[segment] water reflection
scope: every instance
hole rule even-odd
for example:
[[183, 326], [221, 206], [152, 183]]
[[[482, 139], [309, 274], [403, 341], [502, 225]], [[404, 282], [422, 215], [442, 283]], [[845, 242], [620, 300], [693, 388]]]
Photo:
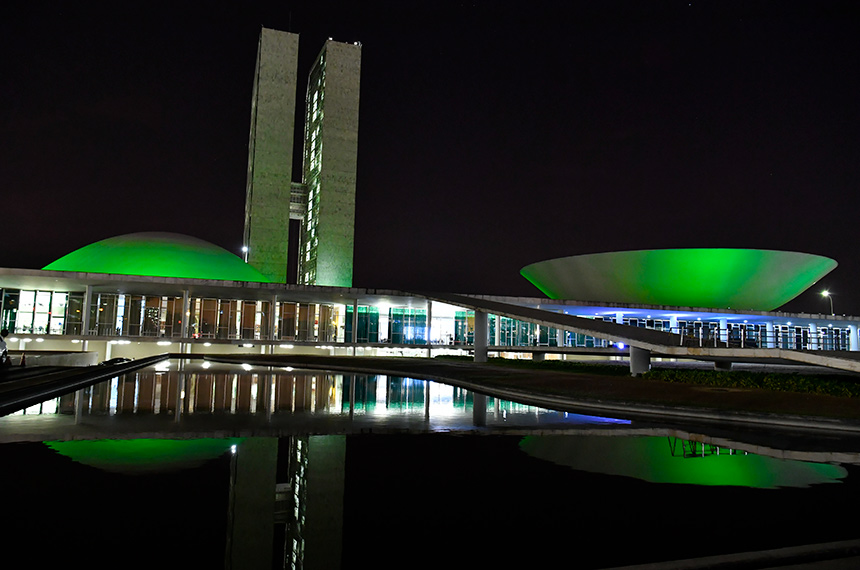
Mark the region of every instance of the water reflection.
[[[180, 567], [193, 560], [223, 560], [231, 568], [350, 568], [359, 559], [378, 568], [437, 567], [456, 556], [457, 565], [479, 563], [484, 551], [500, 548], [500, 542], [516, 546], [504, 558], [513, 565], [547, 563], [572, 554], [568, 542], [556, 540], [559, 532], [578, 537], [574, 557], [577, 567], [587, 568], [665, 560], [750, 549], [849, 538], [851, 526], [836, 524], [835, 512], [857, 502], [858, 493], [846, 467], [762, 458], [729, 450], [703, 454], [700, 443], [647, 437], [569, 436], [500, 436], [462, 437], [444, 434], [416, 435], [332, 435], [234, 439], [69, 441], [27, 445], [52, 450], [53, 454], [21, 453], [21, 444], [0, 444], [5, 470], [0, 477], [3, 500], [14, 506], [30, 505], [16, 511], [16, 540], [8, 544], [13, 553], [27, 545], [34, 549], [47, 523], [40, 503], [46, 488], [65, 493], [86, 492], [89, 500], [75, 504], [75, 518], [89, 525], [87, 532], [68, 529], [74, 540], [85, 540], [89, 532], [136, 552], [156, 527], [163, 538], [183, 539], [184, 549], [206, 550], [168, 560], [143, 552], [127, 566]], [[666, 541], [666, 528], [676, 525], [682, 512], [684, 523], [709, 541]], [[163, 525], [154, 521], [179, 515], [182, 523]], [[465, 536], [473, 547], [465, 552], [454, 546]], [[95, 558], [89, 567], [107, 567], [114, 563]], [[420, 544], [404, 539], [404, 534], [424, 537]], [[621, 537], [629, 549], [612, 548]], [[116, 531], [115, 515], [123, 522], [122, 532]], [[788, 482], [795, 488], [769, 491]], [[774, 531], [760, 534], [760, 525], [766, 525]], [[738, 469], [735, 460], [753, 461]]]
[[574, 469], [610, 475], [621, 475], [655, 483], [668, 483], [713, 486], [739, 486], [761, 488], [798, 487], [837, 482], [847, 476], [847, 469], [838, 465], [800, 461], [784, 460], [756, 455], [730, 448], [672, 437], [609, 437], [578, 435], [562, 436], [525, 437], [519, 446], [531, 456]]
[[[127, 375], [28, 409], [16, 417], [0, 418], [0, 425], [25, 433], [29, 423], [49, 426], [45, 443], [0, 443], [0, 497], [16, 519], [5, 554], [12, 559], [38, 552], [44, 564], [67, 562], [67, 555], [98, 536], [104, 558], [90, 557], [88, 567], [123, 567], [342, 568], [370, 565], [376, 568], [423, 568], [484, 566], [490, 556], [501, 567], [532, 567], [567, 560], [582, 568], [618, 566], [853, 538], [852, 528], [835, 515], [858, 503], [857, 453], [819, 454], [817, 462], [782, 459], [790, 453], [777, 450], [770, 457], [749, 453], [754, 446], [670, 429], [638, 426], [626, 420], [566, 413], [505, 401], [435, 382], [378, 375], [331, 374], [283, 369], [174, 366]], [[667, 540], [679, 521], [705, 540]], [[52, 531], [59, 501], [73, 520], [60, 532]], [[152, 546], [153, 541], [182, 545], [181, 552], [167, 556]], [[56, 537], [56, 548], [43, 551], [45, 533]]]
[[228, 415], [275, 420], [291, 416], [306, 418], [317, 416], [329, 420], [335, 417], [355, 421], [358, 425], [385, 426], [398, 419], [414, 424], [416, 420], [432, 423], [422, 429], [439, 430], [457, 428], [467, 425], [482, 427], [498, 425], [512, 426], [555, 425], [629, 425], [629, 420], [560, 412], [489, 397], [450, 385], [410, 378], [380, 375], [342, 374], [274, 368], [250, 368], [195, 366], [182, 367], [174, 365], [146, 369], [111, 379], [71, 394], [30, 407], [12, 415], [62, 414], [75, 416], [82, 422], [88, 417], [117, 416], [157, 417], [179, 421], [197, 416]]

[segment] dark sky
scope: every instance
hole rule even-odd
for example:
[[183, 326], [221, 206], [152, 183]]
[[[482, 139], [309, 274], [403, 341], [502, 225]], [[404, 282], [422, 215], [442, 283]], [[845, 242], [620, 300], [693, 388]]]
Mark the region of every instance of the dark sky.
[[2, 266], [37, 268], [86, 243], [134, 231], [171, 231], [198, 236], [238, 253], [241, 243], [252, 79], [259, 31], [264, 26], [301, 33], [300, 74], [303, 78], [326, 38], [363, 43], [355, 261], [355, 286], [535, 295], [540, 293], [518, 274], [520, 267], [546, 258], [613, 250], [676, 247], [742, 247], [795, 250], [829, 256], [841, 263], [833, 273], [785, 309], [826, 313], [830, 306], [816, 293], [826, 286], [834, 292], [835, 312], [859, 314], [860, 250], [852, 238], [860, 202], [857, 183], [860, 172], [860, 21], [852, 2], [613, 1], [585, 2], [209, 2], [204, 9], [185, 3], [19, 2], [0, 11], [0, 183], [4, 189]]

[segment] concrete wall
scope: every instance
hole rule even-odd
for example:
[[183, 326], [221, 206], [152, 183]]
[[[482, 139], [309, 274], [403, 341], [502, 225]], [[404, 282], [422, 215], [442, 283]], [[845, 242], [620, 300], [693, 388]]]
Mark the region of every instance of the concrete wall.
[[315, 285], [352, 287], [353, 274], [354, 231], [358, 136], [361, 46], [328, 41], [325, 46], [325, 75], [323, 109], [324, 113], [322, 128], [322, 166], [320, 174], [320, 195], [318, 228], [319, 243], [317, 247]]
[[298, 50], [298, 35], [263, 28], [260, 36], [252, 102], [245, 218], [244, 243], [249, 249], [247, 258], [249, 263], [274, 282], [286, 282], [291, 192]]

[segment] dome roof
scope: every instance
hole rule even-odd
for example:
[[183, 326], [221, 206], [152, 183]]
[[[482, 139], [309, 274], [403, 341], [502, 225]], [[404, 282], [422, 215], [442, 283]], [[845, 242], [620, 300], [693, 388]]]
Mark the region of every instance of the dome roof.
[[197, 467], [227, 452], [231, 446], [241, 444], [242, 438], [224, 439], [203, 438], [205, 439], [179, 440], [155, 439], [107, 440], [47, 441], [43, 443], [55, 451], [79, 463], [111, 472], [130, 474], [141, 474], [180, 470]]
[[45, 266], [43, 270], [67, 271], [111, 274], [257, 282], [270, 282], [262, 274], [237, 256], [222, 248], [206, 241], [186, 235], [171, 233], [146, 232], [121, 235], [96, 242], [76, 250]]
[[837, 266], [837, 261], [821, 256], [796, 252], [748, 249], [692, 248], [611, 252], [558, 258], [531, 264], [521, 269], [521, 274], [552, 299], [707, 308], [725, 308], [770, 311], [786, 303], [807, 289]]

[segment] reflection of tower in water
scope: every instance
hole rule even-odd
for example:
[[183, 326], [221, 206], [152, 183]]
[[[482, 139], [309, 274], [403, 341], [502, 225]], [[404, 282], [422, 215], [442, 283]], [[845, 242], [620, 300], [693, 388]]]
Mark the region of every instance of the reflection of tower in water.
[[297, 436], [281, 438], [249, 438], [236, 446], [232, 457], [227, 542], [227, 561], [231, 568], [338, 568], [341, 564], [341, 539], [343, 531], [343, 510], [346, 446], [346, 436]]

